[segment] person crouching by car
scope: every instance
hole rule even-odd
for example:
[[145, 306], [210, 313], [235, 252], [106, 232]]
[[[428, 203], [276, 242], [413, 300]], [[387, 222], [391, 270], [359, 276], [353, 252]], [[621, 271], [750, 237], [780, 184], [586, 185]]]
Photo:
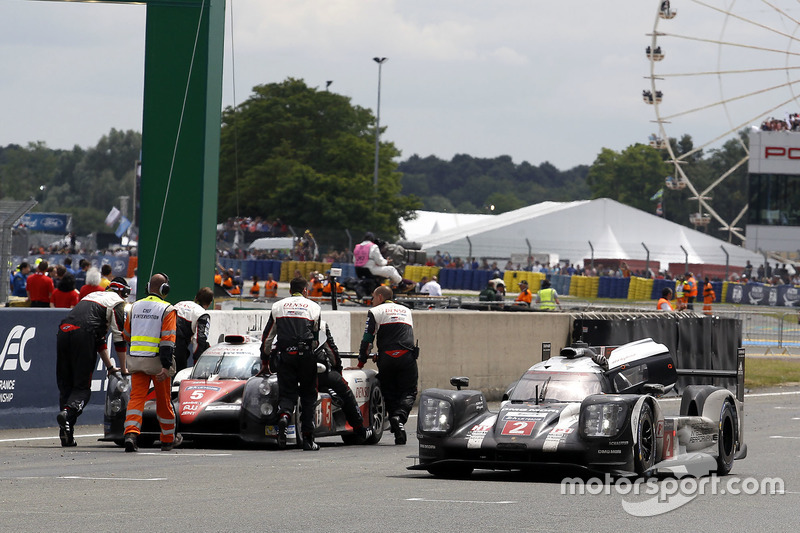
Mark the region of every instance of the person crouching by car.
[[210, 315], [206, 312], [213, 301], [213, 290], [208, 287], [203, 287], [197, 293], [194, 301], [182, 301], [175, 304], [175, 309], [177, 313], [177, 321], [175, 355], [176, 373], [187, 367], [190, 355], [194, 364], [202, 353], [209, 347], [208, 337], [210, 325]]
[[407, 436], [404, 427], [417, 396], [418, 369], [417, 363], [418, 349], [415, 345], [411, 310], [392, 301], [393, 293], [388, 286], [379, 286], [372, 294], [373, 307], [368, 313], [365, 332], [360, 345], [358, 360], [358, 367], [362, 369], [367, 360], [374, 341], [377, 347], [376, 363], [379, 371], [378, 377], [386, 402], [387, 412], [396, 444], [401, 445], [406, 444]]
[[344, 413], [347, 421], [354, 430], [354, 434], [360, 438], [362, 442], [372, 437], [373, 431], [371, 427], [364, 427], [364, 420], [355, 397], [347, 382], [342, 375], [343, 368], [339, 351], [331, 334], [330, 329], [325, 321], [321, 319], [319, 338], [320, 345], [317, 351], [317, 361], [325, 365], [326, 371], [318, 374], [318, 389], [325, 391], [330, 390], [342, 400]]
[[59, 394], [60, 411], [57, 417], [59, 428], [59, 436], [63, 447], [77, 446], [74, 437], [74, 428], [78, 417], [89, 400], [91, 392], [91, 377], [96, 367], [98, 353], [110, 373], [120, 370], [114, 366], [108, 354], [106, 343], [107, 335], [110, 330], [122, 371], [126, 374], [126, 343], [123, 337], [125, 299], [131, 290], [124, 278], [118, 277], [113, 280], [106, 291], [98, 291], [90, 293], [76, 304], [65, 318], [61, 321], [56, 341], [57, 352], [56, 369], [56, 377]]

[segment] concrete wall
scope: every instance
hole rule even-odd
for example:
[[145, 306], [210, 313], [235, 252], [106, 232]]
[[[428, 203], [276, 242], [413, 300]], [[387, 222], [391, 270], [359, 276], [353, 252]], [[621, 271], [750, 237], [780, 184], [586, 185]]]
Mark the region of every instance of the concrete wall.
[[[515, 381], [534, 363], [541, 361], [542, 342], [551, 342], [553, 355], [568, 344], [571, 320], [570, 314], [552, 313], [515, 313], [476, 311], [446, 311], [426, 310], [413, 313], [415, 336], [419, 342], [421, 353], [418, 363], [420, 372], [419, 391], [432, 387], [451, 388], [449, 381], [452, 376], [469, 376], [470, 388], [483, 391], [490, 400], [499, 399], [509, 385]], [[363, 334], [367, 310], [363, 312], [353, 312], [351, 318], [351, 349], [357, 351]]]

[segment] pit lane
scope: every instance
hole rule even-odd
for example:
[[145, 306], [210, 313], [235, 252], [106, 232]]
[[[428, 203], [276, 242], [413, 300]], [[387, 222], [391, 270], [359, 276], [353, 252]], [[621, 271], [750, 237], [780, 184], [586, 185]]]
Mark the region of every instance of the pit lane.
[[785, 481], [784, 495], [700, 495], [670, 513], [637, 519], [624, 512], [621, 494], [563, 495], [560, 483], [567, 471], [533, 475], [503, 472], [478, 471], [468, 480], [445, 480], [406, 470], [418, 448], [411, 419], [408, 446], [395, 446], [388, 432], [378, 446], [345, 446], [336, 438], [321, 439], [322, 451], [313, 453], [296, 450], [278, 451], [218, 445], [206, 448], [188, 446], [165, 454], [155, 449], [128, 455], [112, 444], [97, 442], [100, 426], [78, 426], [78, 447], [66, 449], [59, 447], [56, 428], [0, 431], [0, 522], [5, 530], [40, 532], [49, 530], [92, 531], [168, 530], [175, 531], [432, 531], [640, 531], [642, 527], [664, 529], [690, 523], [692, 529], [713, 531], [785, 528], [796, 521], [795, 511], [800, 499], [800, 387], [767, 390], [748, 395], [745, 402], [745, 428], [749, 457], [735, 464], [731, 476], [756, 478], [779, 477]]

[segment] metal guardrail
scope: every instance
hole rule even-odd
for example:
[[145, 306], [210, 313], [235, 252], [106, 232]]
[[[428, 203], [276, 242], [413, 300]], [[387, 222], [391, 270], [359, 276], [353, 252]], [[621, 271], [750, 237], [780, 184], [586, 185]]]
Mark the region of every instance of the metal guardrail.
[[788, 348], [800, 348], [800, 311], [785, 311], [776, 309], [775, 311], [758, 312], [738, 310], [725, 310], [715, 311], [714, 315], [736, 318], [742, 321], [742, 342], [743, 346], [774, 348], [782, 349], [785, 353]]

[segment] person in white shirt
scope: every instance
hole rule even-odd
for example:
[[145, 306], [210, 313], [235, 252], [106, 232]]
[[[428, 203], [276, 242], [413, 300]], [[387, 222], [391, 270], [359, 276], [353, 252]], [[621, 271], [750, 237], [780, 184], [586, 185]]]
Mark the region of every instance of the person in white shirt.
[[420, 292], [424, 294], [426, 293], [432, 296], [442, 296], [441, 286], [439, 285], [437, 276], [432, 276], [432, 279], [425, 284], [421, 289]]

